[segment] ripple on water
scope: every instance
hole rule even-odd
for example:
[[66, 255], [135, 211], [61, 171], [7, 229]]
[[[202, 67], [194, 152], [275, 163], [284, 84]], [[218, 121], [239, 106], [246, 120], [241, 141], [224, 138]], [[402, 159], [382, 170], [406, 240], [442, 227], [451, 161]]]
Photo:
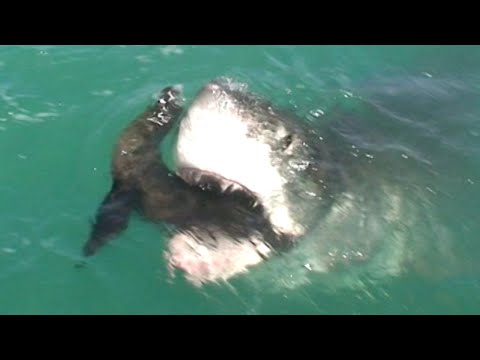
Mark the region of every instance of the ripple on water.
[[102, 90], [95, 90], [90, 93], [96, 96], [100, 96], [104, 97], [113, 95], [114, 93], [114, 91], [113, 90], [106, 89]]

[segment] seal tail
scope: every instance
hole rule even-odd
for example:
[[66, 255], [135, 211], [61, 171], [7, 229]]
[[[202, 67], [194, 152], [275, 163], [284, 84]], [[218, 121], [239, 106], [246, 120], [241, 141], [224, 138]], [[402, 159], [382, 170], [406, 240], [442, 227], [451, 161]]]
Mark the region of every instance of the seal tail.
[[90, 256], [95, 254], [97, 250], [107, 243], [111, 239], [122, 232], [127, 228], [130, 215], [135, 208], [137, 197], [137, 192], [130, 188], [122, 186], [115, 180], [111, 189], [99, 207], [94, 222], [93, 222], [89, 239], [83, 247], [83, 252], [84, 256]]

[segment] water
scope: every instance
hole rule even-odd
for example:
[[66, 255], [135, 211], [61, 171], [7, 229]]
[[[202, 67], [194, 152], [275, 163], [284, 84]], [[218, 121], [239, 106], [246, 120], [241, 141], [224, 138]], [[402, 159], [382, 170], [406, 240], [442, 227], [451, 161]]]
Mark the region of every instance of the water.
[[[375, 46], [5, 46], [0, 49], [0, 197], [0, 313], [83, 314], [271, 314], [397, 313], [404, 314], [480, 312], [480, 282], [478, 277], [480, 174], [480, 112], [478, 97], [480, 90], [480, 47]], [[384, 245], [368, 272], [347, 267], [336, 273], [313, 277], [305, 267], [301, 276], [296, 273], [308, 251], [299, 251], [226, 284], [196, 289], [178, 277], [169, 282], [162, 254], [165, 244], [161, 229], [134, 217], [128, 231], [82, 268], [75, 267], [88, 232], [90, 220], [110, 183], [109, 169], [111, 149], [122, 128], [151, 101], [163, 86], [181, 82], [189, 98], [204, 82], [221, 75], [230, 75], [280, 104], [290, 107], [316, 126], [340, 116], [359, 120], [344, 123], [345, 142], [358, 148], [367, 181], [363, 212], [350, 211], [341, 224], [335, 216], [323, 221], [323, 234], [348, 247], [348, 238], [382, 238]]]

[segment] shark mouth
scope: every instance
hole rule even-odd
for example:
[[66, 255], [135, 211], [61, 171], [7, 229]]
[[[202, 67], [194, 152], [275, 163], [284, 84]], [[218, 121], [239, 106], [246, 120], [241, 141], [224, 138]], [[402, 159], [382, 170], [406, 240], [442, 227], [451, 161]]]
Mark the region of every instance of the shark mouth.
[[281, 193], [276, 197], [264, 197], [241, 184], [237, 182], [224, 177], [216, 173], [202, 170], [197, 168], [189, 167], [184, 167], [177, 170], [178, 175], [189, 184], [193, 186], [197, 186], [204, 190], [211, 191], [218, 194], [227, 195], [233, 194], [249, 201], [253, 207], [261, 206], [266, 212], [277, 233], [289, 234], [296, 237], [304, 234], [305, 230], [302, 225], [296, 222], [291, 216], [289, 205], [285, 196]]
[[190, 167], [180, 168], [178, 172], [179, 176], [191, 185], [198, 186], [203, 189], [212, 190], [224, 194], [230, 194], [236, 192], [240, 192], [252, 198], [256, 198], [255, 194], [247, 188], [239, 183], [212, 172]]

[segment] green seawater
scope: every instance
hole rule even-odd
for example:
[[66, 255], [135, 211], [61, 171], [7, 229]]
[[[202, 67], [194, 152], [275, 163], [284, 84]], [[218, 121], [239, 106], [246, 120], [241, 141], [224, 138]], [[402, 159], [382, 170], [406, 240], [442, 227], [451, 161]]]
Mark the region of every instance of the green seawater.
[[[478, 263], [480, 247], [480, 47], [472, 46], [0, 46], [0, 314], [468, 314], [480, 312], [480, 284]], [[170, 280], [163, 255], [166, 240], [161, 229], [136, 217], [132, 218], [128, 230], [80, 268], [75, 266], [81, 259], [81, 248], [89, 233], [90, 221], [110, 185], [110, 154], [120, 132], [166, 85], [181, 84], [188, 99], [207, 81], [223, 75], [233, 77], [282, 106], [290, 107], [313, 124], [323, 122], [335, 111], [362, 119], [354, 136], [356, 142], [377, 153], [388, 154], [390, 161], [377, 163], [372, 175], [378, 178], [382, 168], [396, 180], [396, 200], [408, 203], [401, 212], [391, 211], [388, 225], [379, 220], [384, 215], [370, 203], [363, 211], [378, 220], [366, 225], [352, 217], [348, 225], [325, 232], [343, 239], [349, 237], [381, 237], [392, 243], [408, 238], [402, 251], [410, 251], [409, 260], [398, 264], [407, 270], [376, 281], [367, 273], [355, 277], [347, 265], [339, 274], [309, 275], [309, 280], [297, 286], [256, 286], [253, 278], [291, 278], [296, 275], [281, 272], [282, 263], [255, 269], [225, 284], [195, 288], [178, 274]], [[376, 274], [389, 264], [386, 259], [399, 248], [386, 246], [382, 251], [387, 255], [376, 260]], [[378, 198], [386, 203], [392, 192]]]

